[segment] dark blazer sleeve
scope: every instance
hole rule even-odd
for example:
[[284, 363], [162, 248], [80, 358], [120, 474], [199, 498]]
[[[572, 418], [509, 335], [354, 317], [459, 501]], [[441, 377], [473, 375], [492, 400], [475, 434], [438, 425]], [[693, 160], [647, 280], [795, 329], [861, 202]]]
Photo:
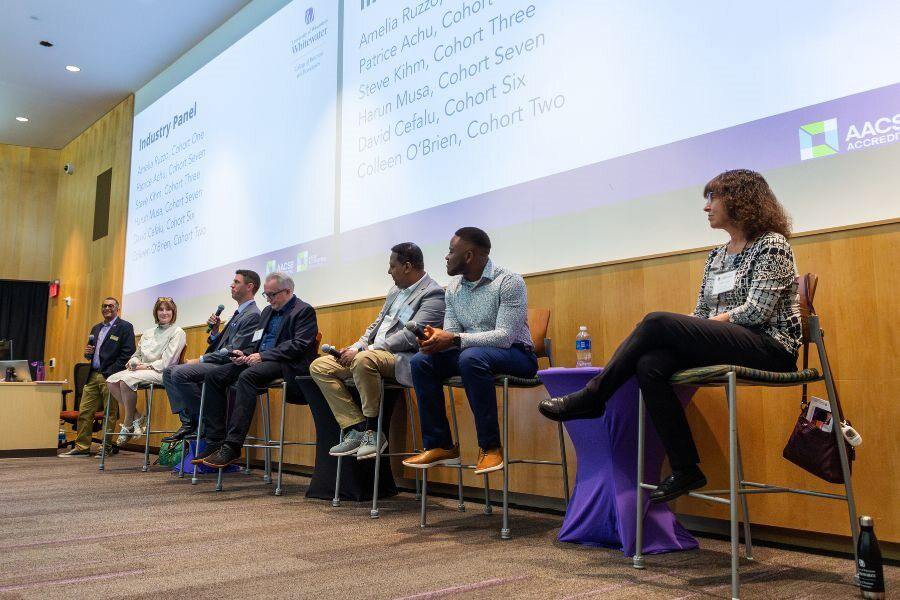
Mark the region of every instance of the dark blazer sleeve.
[[129, 359], [134, 355], [136, 348], [134, 331], [131, 323], [127, 322], [120, 322], [119, 328], [119, 347], [112, 373], [124, 370]]
[[240, 349], [246, 354], [248, 350], [252, 348], [254, 344], [252, 341], [253, 336], [259, 325], [261, 316], [260, 312], [257, 310], [252, 313], [247, 315], [244, 321], [239, 325], [232, 341], [232, 345], [233, 349]]
[[[94, 336], [95, 344], [100, 331], [101, 325], [97, 324], [93, 326], [90, 332], [90, 335]], [[94, 360], [92, 355], [84, 354], [84, 358], [90, 361]]]
[[291, 322], [283, 324], [286, 326], [291, 325], [291, 330], [289, 336], [279, 335], [283, 340], [274, 347], [261, 353], [261, 358], [265, 361], [298, 362], [302, 361], [309, 350], [315, 343], [315, 339], [318, 332], [315, 310], [308, 304], [298, 301]]

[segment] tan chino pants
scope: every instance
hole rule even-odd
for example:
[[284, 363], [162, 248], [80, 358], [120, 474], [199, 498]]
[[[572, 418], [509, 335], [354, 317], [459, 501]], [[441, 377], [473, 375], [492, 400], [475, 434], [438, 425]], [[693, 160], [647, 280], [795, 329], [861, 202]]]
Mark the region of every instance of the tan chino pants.
[[[381, 399], [381, 377], [394, 377], [395, 358], [393, 354], [385, 350], [365, 350], [357, 353], [349, 367], [344, 367], [333, 357], [329, 355], [322, 356], [313, 361], [310, 367], [310, 374], [321, 390], [338, 423], [342, 429], [358, 424], [367, 417], [374, 418], [378, 416]], [[361, 400], [361, 409], [356, 405], [342, 380], [352, 378], [359, 392]]]
[[[77, 422], [77, 435], [74, 446], [79, 449], [89, 449], [91, 446], [94, 412], [104, 411], [109, 393], [106, 381], [102, 374], [96, 371], [91, 371], [88, 380], [83, 389], [79, 407], [79, 416]], [[110, 403], [110, 412], [107, 431], [112, 432], [118, 419], [119, 408], [117, 401], [113, 400]]]

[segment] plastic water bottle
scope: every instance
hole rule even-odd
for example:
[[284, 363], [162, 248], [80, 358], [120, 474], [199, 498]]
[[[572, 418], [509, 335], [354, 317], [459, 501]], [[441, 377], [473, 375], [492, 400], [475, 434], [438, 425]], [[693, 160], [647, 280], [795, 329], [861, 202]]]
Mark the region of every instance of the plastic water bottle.
[[868, 516], [860, 516], [859, 521], [861, 529], [859, 535], [857, 548], [859, 585], [863, 598], [870, 599], [885, 599], [885, 588], [883, 572], [882, 557], [874, 531], [874, 520]]
[[576, 367], [588, 367], [592, 366], [592, 361], [591, 338], [586, 326], [583, 325], [579, 327], [579, 331], [576, 337], [575, 345], [576, 353]]

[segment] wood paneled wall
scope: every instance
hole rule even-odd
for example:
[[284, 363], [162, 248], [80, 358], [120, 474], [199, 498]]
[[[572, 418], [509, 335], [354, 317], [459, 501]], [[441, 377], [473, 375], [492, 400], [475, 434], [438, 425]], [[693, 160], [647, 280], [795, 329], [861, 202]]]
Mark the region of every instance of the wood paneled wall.
[[0, 226], [2, 233], [0, 240], [0, 279], [33, 280], [42, 281], [51, 279], [54, 233], [54, 211], [57, 199], [56, 194], [60, 170], [59, 150], [0, 145]]
[[[100, 305], [103, 298], [109, 295], [121, 298], [122, 287], [133, 106], [133, 97], [129, 97], [58, 152], [56, 171], [61, 172], [63, 163], [71, 163], [76, 167], [73, 174], [59, 177], [56, 202], [53, 255], [51, 277], [61, 279], [60, 295], [49, 303], [45, 359], [57, 358], [57, 366], [48, 373], [48, 378], [71, 379], [73, 364], [83, 361], [82, 352], [91, 326], [101, 320]], [[110, 211], [108, 236], [92, 242], [97, 175], [111, 168], [112, 174]], [[72, 298], [72, 306], [67, 310], [64, 299], [67, 295]]]
[[[821, 316], [838, 388], [848, 417], [865, 439], [853, 472], [859, 512], [873, 515], [879, 523], [880, 538], [900, 543], [900, 509], [889, 499], [899, 497], [895, 475], [900, 467], [900, 443], [894, 427], [900, 420], [900, 406], [895, 400], [900, 362], [895, 350], [898, 328], [897, 274], [900, 270], [900, 223], [799, 237], [793, 241], [799, 269], [821, 276], [816, 307]], [[98, 320], [102, 296], [121, 294], [132, 102], [129, 98], [60, 152], [59, 162], [74, 162], [80, 169], [59, 183], [53, 273], [62, 280], [63, 294], [75, 299], [68, 318], [61, 300], [51, 303], [46, 357], [55, 356], [61, 361], [56, 376], [65, 377], [78, 360], [89, 326]], [[595, 364], [602, 364], [645, 313], [655, 310], [692, 311], [706, 254], [705, 250], [686, 254], [528, 277], [529, 305], [552, 309], [548, 335], [555, 340], [555, 362], [561, 366], [574, 364], [573, 339], [579, 325], [587, 325], [594, 338]], [[740, 392], [739, 412], [747, 478], [793, 486], [814, 486], [833, 491], [839, 487], [819, 482], [780, 457], [798, 412], [799, 390], [746, 390]], [[835, 502], [789, 496], [755, 496], [750, 499], [751, 518], [755, 523], [836, 534], [848, 533], [846, 512]], [[725, 487], [727, 446], [725, 409], [721, 392], [706, 389], [696, 395], [687, 412], [701, 453], [704, 469], [713, 485]], [[553, 458], [557, 456], [555, 425], [538, 415], [534, 405], [544, 392], [540, 390], [514, 394], [511, 422], [513, 454]], [[318, 320], [325, 341], [339, 345], [353, 341], [378, 312], [380, 300], [319, 309]], [[561, 498], [559, 473], [553, 468], [517, 464], [509, 474], [513, 491]], [[90, 242], [95, 175], [112, 166], [114, 170], [110, 234], [105, 240]], [[462, 393], [455, 396], [464, 460], [473, 461], [477, 452], [471, 414]], [[291, 439], [313, 439], [315, 433], [307, 407], [288, 406], [287, 432]], [[727, 514], [718, 506], [684, 498], [674, 505], [678, 512], [724, 518]], [[161, 393], [153, 404], [154, 426], [178, 426]], [[197, 356], [204, 349], [205, 327], [188, 328], [188, 356]], [[295, 446], [286, 451], [286, 462], [311, 466], [313, 450]], [[453, 472], [433, 473], [435, 480], [453, 481]], [[471, 473], [466, 473], [466, 485], [481, 485]], [[574, 482], [574, 463], [569, 464]]]

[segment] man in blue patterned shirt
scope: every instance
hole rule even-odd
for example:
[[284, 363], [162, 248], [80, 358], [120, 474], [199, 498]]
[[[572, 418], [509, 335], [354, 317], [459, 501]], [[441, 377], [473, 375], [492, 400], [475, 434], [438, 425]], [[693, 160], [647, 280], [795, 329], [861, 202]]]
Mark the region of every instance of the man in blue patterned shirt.
[[482, 474], [502, 469], [502, 451], [498, 420], [494, 376], [501, 373], [521, 377], [533, 377], [538, 369], [527, 321], [527, 300], [525, 284], [521, 276], [493, 264], [489, 257], [491, 245], [488, 235], [476, 227], [464, 227], [455, 232], [446, 258], [448, 275], [453, 276], [447, 288], [444, 329], [425, 327], [426, 340], [420, 342], [420, 351], [411, 361], [412, 377], [418, 401], [425, 451], [404, 461], [404, 465], [415, 468], [460, 464], [459, 446], [453, 443], [444, 405], [442, 381], [451, 376], [461, 376], [475, 420], [480, 451], [475, 473]]

